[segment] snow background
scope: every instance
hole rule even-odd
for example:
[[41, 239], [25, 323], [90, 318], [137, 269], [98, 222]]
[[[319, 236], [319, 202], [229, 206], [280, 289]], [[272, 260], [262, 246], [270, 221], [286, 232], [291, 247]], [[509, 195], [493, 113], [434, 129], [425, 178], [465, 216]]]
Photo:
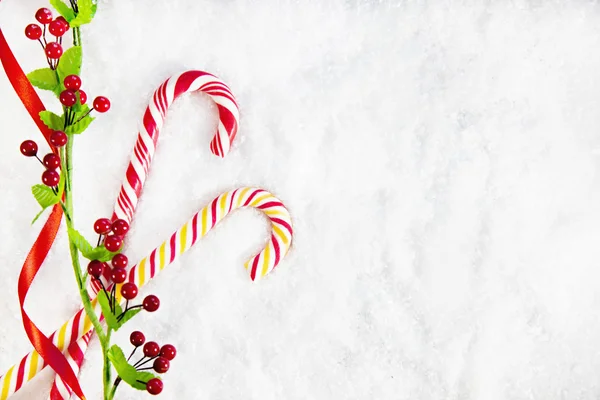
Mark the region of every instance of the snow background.
[[[114, 338], [127, 349], [129, 332], [141, 328], [149, 339], [176, 344], [179, 354], [166, 378], [162, 399], [596, 399], [600, 396], [600, 176], [600, 3], [587, 1], [391, 1], [103, 0], [93, 24], [84, 29], [84, 86], [89, 98], [106, 94], [114, 105], [76, 142], [76, 226], [91, 238], [94, 219], [109, 216], [136, 137], [137, 124], [154, 89], [171, 74], [199, 68], [219, 75], [235, 92], [242, 112], [240, 133], [228, 158], [219, 161], [207, 148], [217, 122], [216, 109], [203, 95], [188, 96], [172, 106], [126, 249], [131, 260], [139, 260], [216, 195], [239, 186], [263, 186], [281, 198], [293, 214], [296, 234], [293, 249], [274, 273], [253, 285], [241, 265], [261, 247], [269, 234], [266, 222], [259, 212], [243, 211], [228, 219], [141, 292], [158, 294], [162, 301], [161, 311], [136, 318]], [[42, 224], [28, 225], [38, 208], [28, 189], [42, 174], [38, 164], [19, 155], [21, 140], [41, 137], [6, 80], [0, 73], [0, 189], [0, 291], [0, 374], [31, 349], [19, 318], [16, 282], [20, 267]], [[79, 307], [63, 232], [28, 297], [27, 309], [44, 332], [51, 333]], [[21, 33], [43, 1], [23, 0], [0, 3], [0, 25], [26, 72], [44, 66], [41, 50]], [[93, 342], [81, 377], [88, 399], [100, 399], [101, 362], [98, 342]], [[47, 370], [13, 399], [46, 399], [51, 374]], [[148, 395], [123, 387], [119, 399], [146, 399]], [[57, 104], [45, 94], [44, 101], [52, 109]]]

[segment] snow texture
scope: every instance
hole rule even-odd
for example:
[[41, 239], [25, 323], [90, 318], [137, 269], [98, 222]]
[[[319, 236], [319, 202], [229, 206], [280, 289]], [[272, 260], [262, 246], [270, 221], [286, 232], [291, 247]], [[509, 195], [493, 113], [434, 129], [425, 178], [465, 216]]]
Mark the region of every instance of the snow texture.
[[[600, 71], [600, 4], [588, 1], [395, 1], [101, 0], [96, 20], [83, 31], [84, 53], [83, 83], [89, 97], [107, 95], [114, 105], [75, 143], [76, 226], [91, 238], [94, 219], [109, 216], [130, 155], [141, 116], [154, 89], [170, 75], [194, 68], [216, 74], [231, 86], [241, 108], [241, 130], [229, 156], [222, 161], [210, 154], [208, 144], [217, 124], [216, 107], [202, 94], [179, 99], [170, 111], [126, 250], [131, 259], [139, 260], [216, 195], [239, 186], [261, 186], [281, 197], [293, 215], [296, 235], [292, 251], [271, 276], [252, 284], [241, 264], [267, 241], [268, 225], [259, 212], [243, 211], [229, 218], [141, 292], [161, 297], [162, 309], [154, 315], [143, 314], [115, 336], [116, 342], [128, 348], [128, 332], [141, 328], [151, 339], [175, 344], [180, 352], [165, 380], [164, 399], [327, 400], [412, 399], [598, 399], [600, 395]], [[0, 291], [0, 373], [30, 350], [19, 315], [16, 283], [20, 267], [42, 224], [29, 225], [38, 208], [28, 189], [40, 180], [40, 166], [17, 152], [21, 140], [41, 137], [6, 80], [0, 73], [0, 188]], [[65, 235], [62, 231], [45, 267], [36, 279], [26, 305], [34, 320], [49, 334], [79, 308]], [[45, 64], [38, 45], [25, 39], [23, 30], [42, 0], [4, 0], [0, 5], [0, 24], [26, 72]], [[101, 362], [98, 341], [93, 341], [81, 376], [89, 399], [100, 399]], [[13, 399], [46, 400], [51, 375], [47, 370]], [[147, 399], [148, 394], [123, 387], [119, 399]], [[56, 110], [57, 103], [45, 93], [44, 102]]]

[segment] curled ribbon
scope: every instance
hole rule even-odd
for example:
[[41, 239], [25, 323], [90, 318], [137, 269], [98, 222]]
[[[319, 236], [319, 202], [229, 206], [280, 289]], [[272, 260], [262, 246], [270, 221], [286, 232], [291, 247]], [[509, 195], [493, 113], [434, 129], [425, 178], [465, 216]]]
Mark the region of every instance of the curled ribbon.
[[[218, 222], [238, 208], [252, 207], [262, 211], [270, 219], [272, 230], [271, 237], [264, 249], [245, 264], [252, 280], [262, 277], [275, 268], [288, 251], [291, 244], [293, 232], [291, 217], [282, 202], [265, 190], [256, 188], [240, 188], [219, 196], [196, 214], [167, 240], [155, 249], [130, 270], [128, 281], [143, 286], [165, 267], [195, 244], [199, 238], [207, 234]], [[213, 75], [200, 71], [189, 71], [165, 81], [157, 90], [146, 111], [127, 173], [116, 203], [112, 219], [121, 218], [131, 221], [152, 160], [160, 129], [169, 106], [179, 95], [192, 91], [201, 91], [209, 95], [217, 104], [220, 120], [217, 133], [209, 146], [214, 155], [223, 157], [229, 150], [237, 131], [239, 114], [233, 94], [225, 84]], [[92, 325], [82, 309], [47, 339], [63, 358], [62, 352], [68, 351], [66, 359], [70, 365], [69, 371], [75, 375], [79, 370], [92, 332]], [[4, 400], [19, 389], [45, 367], [45, 361], [39, 362], [40, 355], [46, 360], [34, 343], [35, 350], [27, 355], [0, 378], [0, 400]], [[76, 393], [79, 386], [76, 376], [74, 383], [68, 373], [59, 374], [53, 364], [47, 362], [58, 373], [50, 394], [51, 400], [68, 399], [72, 392]], [[96, 313], [102, 313], [95, 299], [93, 303]], [[92, 292], [97, 293], [99, 287], [94, 287]], [[117, 290], [119, 301], [123, 300]]]

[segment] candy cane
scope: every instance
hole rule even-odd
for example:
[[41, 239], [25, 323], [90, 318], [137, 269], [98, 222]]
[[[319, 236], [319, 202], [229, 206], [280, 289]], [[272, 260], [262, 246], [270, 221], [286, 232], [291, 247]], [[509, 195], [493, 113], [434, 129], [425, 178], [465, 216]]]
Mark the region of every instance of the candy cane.
[[[275, 268], [287, 253], [292, 241], [293, 231], [290, 214], [281, 201], [265, 190], [254, 188], [242, 188], [220, 195], [196, 214], [167, 240], [160, 245], [133, 267], [127, 281], [135, 283], [140, 287], [147, 283], [168, 265], [190, 248], [230, 213], [240, 208], [252, 207], [261, 211], [270, 219], [272, 231], [267, 246], [258, 254], [244, 264], [252, 280], [263, 277]], [[22, 359], [20, 363], [12, 367], [0, 380], [0, 400], [6, 400], [15, 390], [13, 374], [19, 375], [27, 382], [46, 366], [35, 350]], [[50, 337], [61, 351], [65, 351], [70, 343], [80, 338], [92, 329], [92, 324], [82, 308], [68, 321]], [[93, 303], [96, 314], [102, 312], [95, 299]]]
[[[227, 154], [236, 135], [239, 124], [239, 111], [233, 94], [228, 86], [214, 75], [201, 71], [188, 71], [166, 80], [155, 92], [144, 114], [132, 156], [126, 172], [125, 178], [116, 201], [113, 213], [113, 220], [120, 218], [131, 222], [133, 218], [154, 154], [160, 131], [165, 119], [169, 107], [181, 95], [190, 92], [199, 91], [210, 96], [217, 106], [219, 113], [219, 122], [217, 131], [210, 143], [210, 149], [213, 154], [223, 157]], [[93, 331], [90, 336], [74, 343], [69, 348], [68, 359], [77, 375]], [[65, 385], [61, 377], [56, 375], [50, 394], [50, 400], [67, 400], [72, 393], [69, 387]], [[95, 296], [100, 289], [100, 285], [90, 285]]]

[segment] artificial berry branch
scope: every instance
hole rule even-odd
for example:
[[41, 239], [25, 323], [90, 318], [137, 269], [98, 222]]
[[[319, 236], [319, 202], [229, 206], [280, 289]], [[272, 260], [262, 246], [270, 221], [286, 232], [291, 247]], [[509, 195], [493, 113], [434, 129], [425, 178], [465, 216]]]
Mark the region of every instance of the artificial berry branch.
[[[32, 186], [32, 193], [42, 208], [33, 222], [49, 207], [60, 205], [64, 212], [69, 239], [69, 248], [75, 277], [84, 309], [98, 336], [102, 348], [104, 364], [103, 371], [104, 400], [113, 400], [119, 382], [125, 381], [134, 388], [158, 395], [163, 389], [163, 381], [146, 371], [152, 369], [158, 373], [166, 373], [176, 352], [172, 345], [166, 345], [161, 348], [154, 342], [145, 343], [145, 338], [141, 332], [134, 332], [130, 340], [135, 347], [127, 360], [117, 345], [111, 346], [111, 335], [142, 310], [155, 313], [161, 304], [157, 296], [151, 295], [145, 297], [141, 304], [129, 306], [138, 294], [138, 287], [127, 279], [128, 257], [122, 253], [123, 239], [129, 230], [128, 222], [121, 219], [111, 220], [107, 218], [98, 219], [93, 226], [99, 237], [95, 248], [75, 229], [73, 195], [73, 149], [75, 137], [85, 131], [94, 119], [91, 115], [93, 111], [101, 114], [109, 111], [111, 104], [108, 98], [99, 95], [93, 100], [91, 109], [87, 104], [87, 94], [82, 89], [82, 80], [80, 76], [82, 59], [80, 26], [91, 22], [96, 11], [96, 5], [90, 0], [69, 0], [70, 7], [61, 0], [49, 0], [60, 14], [56, 19], [49, 8], [41, 8], [35, 14], [36, 23], [29, 24], [25, 29], [26, 37], [37, 42], [42, 46], [48, 67], [36, 70], [27, 75], [30, 81], [35, 87], [53, 92], [61, 104], [62, 116], [48, 111], [39, 112], [40, 119], [53, 131], [48, 139], [50, 150], [42, 159], [38, 155], [38, 144], [31, 140], [25, 140], [19, 149], [24, 156], [36, 158], [44, 168], [41, 178], [42, 184]], [[106, 328], [101, 324], [101, 318], [95, 311], [87, 286], [88, 278], [92, 288], [98, 291], [97, 301], [100, 305]], [[68, 31], [72, 32], [73, 46], [67, 49], [63, 48], [63, 38]], [[128, 363], [142, 344], [144, 355], [133, 365]], [[90, 261], [85, 270], [81, 269], [80, 254]], [[118, 373], [117, 379], [112, 384], [111, 365]], [[121, 299], [125, 299], [125, 309], [120, 306]], [[152, 361], [152, 367], [143, 367]]]

